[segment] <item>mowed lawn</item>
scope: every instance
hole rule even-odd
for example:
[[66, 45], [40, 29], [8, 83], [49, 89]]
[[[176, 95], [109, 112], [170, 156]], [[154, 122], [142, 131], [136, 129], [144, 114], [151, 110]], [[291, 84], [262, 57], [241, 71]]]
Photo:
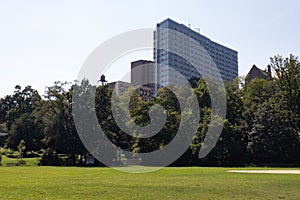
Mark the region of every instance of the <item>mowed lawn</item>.
[[227, 173], [228, 168], [202, 168], [198, 167], [176, 168], [165, 168], [155, 172], [140, 174], [133, 174], [121, 172], [107, 168], [60, 167], [25, 167], [0, 167], [0, 199], [271, 199], [300, 199], [300, 175], [262, 174], [249, 174]]

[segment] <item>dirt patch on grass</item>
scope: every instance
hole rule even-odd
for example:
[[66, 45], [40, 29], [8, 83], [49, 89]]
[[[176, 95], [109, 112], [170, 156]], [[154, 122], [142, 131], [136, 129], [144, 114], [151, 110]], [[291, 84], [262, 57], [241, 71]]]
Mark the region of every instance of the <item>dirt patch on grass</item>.
[[300, 176], [300, 170], [228, 170], [228, 172], [235, 173], [248, 173], [269, 174], [299, 174]]

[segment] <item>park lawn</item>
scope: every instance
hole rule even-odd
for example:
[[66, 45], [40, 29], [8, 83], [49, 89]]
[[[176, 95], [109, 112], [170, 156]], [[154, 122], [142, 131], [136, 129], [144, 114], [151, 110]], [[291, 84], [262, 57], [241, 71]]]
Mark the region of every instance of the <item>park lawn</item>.
[[[2, 155], [1, 165], [4, 166], [8, 166], [6, 165], [12, 166], [17, 164], [17, 158], [10, 158], [4, 155]], [[25, 165], [28, 166], [37, 166], [39, 161], [39, 158], [24, 158], [21, 160], [25, 161]]]
[[0, 167], [0, 199], [300, 199], [300, 175], [262, 174], [250, 174], [228, 173], [229, 168], [203, 168], [197, 167], [175, 168], [165, 168], [154, 172], [141, 174], [133, 174], [121, 172], [108, 168], [61, 167], [21, 167]]

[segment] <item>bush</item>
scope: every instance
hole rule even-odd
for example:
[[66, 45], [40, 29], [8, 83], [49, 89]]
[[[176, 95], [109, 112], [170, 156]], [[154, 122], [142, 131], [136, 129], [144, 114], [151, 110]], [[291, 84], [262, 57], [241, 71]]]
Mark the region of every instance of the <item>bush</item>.
[[14, 154], [16, 152], [14, 150], [10, 149], [6, 149], [6, 154]]
[[7, 154], [5, 155], [9, 158], [18, 158], [18, 155], [15, 153], [11, 154]]
[[26, 161], [24, 160], [19, 160], [17, 164], [16, 163], [17, 166], [22, 165], [26, 165]]
[[64, 161], [64, 165], [69, 166], [75, 166], [76, 164], [76, 159], [75, 155], [68, 155], [66, 159]]
[[30, 151], [32, 152], [26, 152], [23, 157], [24, 158], [36, 158], [41, 156], [36, 152]]
[[6, 155], [6, 152], [7, 150], [3, 148], [0, 148], [0, 154], [5, 155]]
[[62, 160], [53, 149], [49, 148], [42, 154], [42, 156], [40, 162], [41, 165], [46, 166], [58, 166], [62, 165]]

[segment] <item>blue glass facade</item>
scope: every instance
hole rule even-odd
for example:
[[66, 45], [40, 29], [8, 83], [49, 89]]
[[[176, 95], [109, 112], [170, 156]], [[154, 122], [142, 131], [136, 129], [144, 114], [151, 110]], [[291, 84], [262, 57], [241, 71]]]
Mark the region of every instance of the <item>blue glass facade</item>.
[[[238, 52], [212, 41], [208, 38], [202, 35], [188, 27], [182, 24], [180, 24], [170, 19], [167, 19], [158, 24], [154, 33], [154, 61], [156, 65], [156, 82], [161, 85], [167, 85], [172, 83], [176, 84], [177, 76], [166, 66], [170, 66], [177, 71], [187, 79], [194, 77], [199, 78], [202, 76], [214, 77], [217, 72], [213, 68], [209, 67], [211, 61], [215, 64], [220, 74], [223, 81], [231, 81], [238, 76]], [[184, 56], [181, 56], [174, 53], [167, 50], [171, 47]], [[186, 58], [187, 56], [195, 62], [192, 65]], [[165, 30], [172, 30], [172, 34]], [[196, 47], [201, 45], [202, 49]], [[180, 34], [174, 34], [174, 32], [178, 32]], [[197, 69], [193, 65], [198, 65]], [[195, 46], [192, 42], [197, 43]], [[182, 37], [183, 34], [186, 37]], [[194, 41], [190, 42], [190, 40]]]

